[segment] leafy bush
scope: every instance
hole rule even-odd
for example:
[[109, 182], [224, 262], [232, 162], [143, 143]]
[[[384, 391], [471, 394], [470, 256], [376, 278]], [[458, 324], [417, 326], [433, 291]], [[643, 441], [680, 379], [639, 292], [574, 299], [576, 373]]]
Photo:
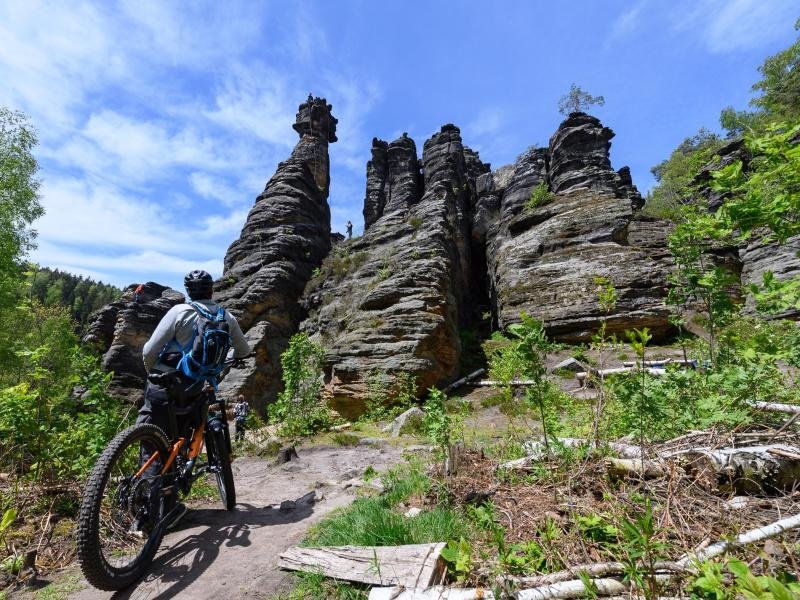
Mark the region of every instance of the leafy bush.
[[81, 392], [80, 399], [72, 396], [70, 387], [64, 385], [61, 394], [44, 395], [42, 389], [28, 383], [0, 389], [0, 457], [17, 472], [36, 478], [81, 478], [86, 475], [108, 442], [128, 421], [120, 402], [107, 394], [106, 389], [111, 376], [102, 370], [96, 359], [75, 349], [68, 355], [75, 375], [67, 381], [74, 384], [74, 390]]
[[362, 416], [364, 420], [383, 420], [393, 418], [406, 410], [415, 404], [417, 400], [417, 391], [416, 376], [412, 373], [403, 370], [393, 376], [386, 372], [377, 369], [370, 372], [367, 381], [366, 413]]
[[310, 340], [306, 333], [298, 333], [291, 337], [287, 350], [281, 355], [282, 375], [284, 388], [275, 403], [268, 407], [268, 414], [272, 420], [281, 423], [281, 433], [290, 436], [309, 435], [328, 427], [332, 421], [331, 413], [322, 398], [322, 370], [324, 359], [324, 349]]
[[536, 186], [532, 190], [529, 198], [524, 205], [524, 210], [529, 211], [541, 206], [548, 204], [555, 198], [554, 193], [550, 192], [549, 187], [546, 182], [542, 181]]

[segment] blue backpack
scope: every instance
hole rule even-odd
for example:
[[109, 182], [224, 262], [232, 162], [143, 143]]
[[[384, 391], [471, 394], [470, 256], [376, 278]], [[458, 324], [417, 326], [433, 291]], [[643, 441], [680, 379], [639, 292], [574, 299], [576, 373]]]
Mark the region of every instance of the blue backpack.
[[182, 355], [176, 369], [192, 381], [206, 380], [216, 387], [216, 378], [222, 372], [227, 355], [231, 347], [231, 340], [228, 323], [225, 318], [225, 310], [220, 307], [214, 315], [204, 306], [195, 302], [189, 302], [190, 306], [200, 315], [195, 324], [193, 335], [185, 347], [181, 349]]

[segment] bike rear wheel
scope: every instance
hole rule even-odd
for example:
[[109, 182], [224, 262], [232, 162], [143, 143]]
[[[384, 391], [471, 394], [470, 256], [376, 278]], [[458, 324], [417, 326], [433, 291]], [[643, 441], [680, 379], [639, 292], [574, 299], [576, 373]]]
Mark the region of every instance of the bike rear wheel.
[[213, 468], [221, 500], [227, 511], [231, 511], [235, 509], [236, 501], [236, 495], [231, 463], [226, 439], [222, 430], [208, 430], [206, 438], [206, 449], [209, 465]]
[[166, 503], [162, 488], [164, 481], [157, 464], [150, 467], [147, 472], [137, 476], [142, 460], [142, 449], [149, 455], [156, 450], [162, 463], [169, 456], [169, 444], [161, 429], [151, 424], [137, 424], [119, 433], [102, 453], [88, 479], [81, 504], [77, 532], [77, 552], [82, 571], [89, 583], [102, 590], [114, 591], [126, 588], [143, 576], [151, 564], [163, 536], [163, 526], [160, 522], [171, 507]]

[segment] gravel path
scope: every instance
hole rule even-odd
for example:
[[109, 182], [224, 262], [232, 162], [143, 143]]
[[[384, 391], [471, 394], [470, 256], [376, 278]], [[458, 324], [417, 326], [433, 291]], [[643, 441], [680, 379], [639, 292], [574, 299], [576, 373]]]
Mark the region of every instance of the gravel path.
[[72, 600], [124, 599], [139, 600], [163, 600], [171, 598], [268, 598], [288, 586], [288, 575], [276, 568], [277, 557], [285, 549], [301, 540], [310, 526], [332, 510], [350, 503], [355, 497], [353, 488], [346, 488], [342, 483], [361, 474], [369, 464], [380, 472], [400, 460], [400, 449], [388, 445], [378, 446], [357, 445], [350, 447], [317, 447], [298, 450], [299, 459], [277, 467], [266, 460], [250, 457], [240, 458], [233, 463], [238, 503], [235, 512], [223, 511], [219, 502], [193, 506], [177, 530], [166, 535], [149, 575], [136, 586], [113, 595], [95, 590], [83, 582], [84, 588], [68, 596]]

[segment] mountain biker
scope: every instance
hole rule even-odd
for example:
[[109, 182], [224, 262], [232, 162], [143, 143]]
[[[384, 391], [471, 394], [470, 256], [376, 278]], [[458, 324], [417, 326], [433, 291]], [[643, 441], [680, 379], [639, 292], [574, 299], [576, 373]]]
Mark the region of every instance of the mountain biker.
[[245, 400], [243, 395], [239, 395], [237, 403], [234, 408], [235, 428], [235, 438], [238, 443], [244, 440], [246, 427], [245, 426], [246, 420], [250, 410], [249, 403]]
[[[175, 407], [178, 431], [182, 432], [198, 416], [193, 414], [196, 399], [202, 391], [203, 381], [192, 383], [184, 381], [176, 371], [183, 350], [194, 338], [196, 324], [200, 317], [198, 310], [189, 303], [181, 303], [171, 308], [161, 320], [143, 349], [143, 362], [148, 375], [143, 404], [136, 423], [153, 423], [166, 432], [170, 432], [168, 404], [176, 401], [175, 388], [163, 386], [153, 382], [151, 378], [165, 382], [165, 376], [174, 375], [186, 397], [181, 398], [183, 407]], [[213, 314], [220, 308], [212, 299], [213, 280], [210, 274], [202, 270], [193, 270], [184, 277], [184, 284], [190, 301], [201, 305]], [[250, 354], [250, 348], [235, 317], [225, 310], [225, 319], [228, 324], [232, 345], [231, 352], [234, 358], [242, 358]], [[186, 514], [186, 507], [182, 505], [170, 527]], [[151, 453], [143, 447], [141, 460], [146, 460]], [[159, 461], [154, 461], [152, 468], [153, 472], [160, 470]]]

